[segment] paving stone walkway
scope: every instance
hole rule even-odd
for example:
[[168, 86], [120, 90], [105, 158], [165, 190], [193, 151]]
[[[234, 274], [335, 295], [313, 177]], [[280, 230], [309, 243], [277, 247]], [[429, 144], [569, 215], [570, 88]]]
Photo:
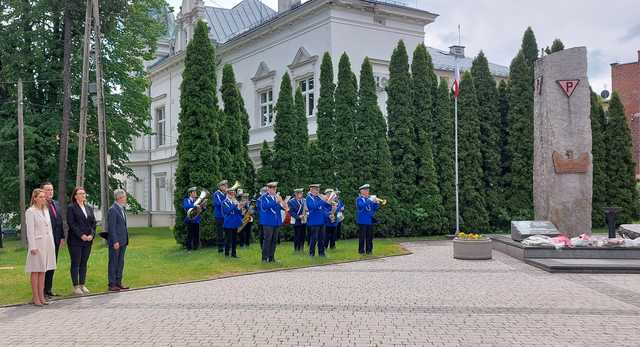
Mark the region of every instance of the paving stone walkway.
[[566, 274], [550, 274], [496, 252], [492, 261], [461, 261], [453, 259], [450, 241], [407, 243], [412, 255], [361, 262], [243, 276], [203, 282], [58, 301], [45, 308], [23, 306], [0, 309], [0, 345], [117, 345], [122, 346], [141, 345], [268, 346], [396, 346], [490, 346], [552, 345], [573, 346], [640, 346], [640, 275]]

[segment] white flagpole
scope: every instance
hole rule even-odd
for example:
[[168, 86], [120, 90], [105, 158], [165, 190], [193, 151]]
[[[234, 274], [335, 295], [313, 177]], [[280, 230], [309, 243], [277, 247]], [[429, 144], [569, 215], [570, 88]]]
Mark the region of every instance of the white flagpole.
[[[455, 137], [455, 195], [456, 217], [456, 233], [460, 232], [459, 225], [459, 178], [458, 155], [458, 97], [454, 95], [454, 122], [455, 134], [454, 139]], [[456, 70], [457, 68], [457, 60], [456, 62]]]
[[[459, 210], [459, 176], [458, 153], [458, 96], [454, 94], [454, 123], [455, 159], [455, 194], [456, 216], [456, 228], [455, 232], [457, 233], [460, 231], [459, 224], [460, 215]], [[458, 65], [457, 56], [455, 56], [455, 76], [457, 84], [457, 89], [460, 89], [459, 73], [459, 69]], [[460, 25], [458, 25], [459, 41], [459, 45], [461, 45]]]

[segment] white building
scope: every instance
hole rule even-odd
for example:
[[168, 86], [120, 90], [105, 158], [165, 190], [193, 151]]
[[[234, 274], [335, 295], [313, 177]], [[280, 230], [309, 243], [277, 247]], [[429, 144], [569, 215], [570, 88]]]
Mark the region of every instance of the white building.
[[[149, 213], [130, 217], [136, 225], [164, 226], [173, 224], [173, 183], [176, 166], [177, 123], [180, 111], [180, 89], [186, 46], [193, 35], [195, 23], [201, 19], [209, 24], [211, 40], [216, 44], [219, 57], [219, 83], [222, 65], [232, 64], [250, 119], [250, 152], [253, 159], [259, 162], [259, 149], [263, 140], [273, 141], [273, 111], [282, 75], [287, 71], [306, 96], [309, 135], [315, 134], [317, 125], [315, 116], [317, 103], [321, 57], [326, 51], [331, 54], [337, 79], [337, 66], [340, 55], [345, 52], [349, 55], [353, 71], [358, 74], [363, 59], [369, 56], [378, 86], [379, 105], [386, 114], [386, 94], [384, 90], [391, 53], [400, 39], [404, 40], [410, 56], [417, 45], [425, 41], [425, 26], [433, 23], [437, 15], [426, 11], [404, 6], [397, 0], [310, 0], [301, 4], [299, 0], [279, 0], [277, 12], [257, 0], [244, 0], [230, 10], [205, 6], [202, 0], [184, 0], [175, 22], [171, 14], [164, 14], [170, 33], [160, 41], [156, 60], [147, 63], [147, 67], [151, 84], [149, 94], [152, 99], [151, 110], [153, 135], [135, 139], [135, 151], [130, 154], [128, 165], [133, 169], [139, 180], [127, 179], [127, 188]], [[452, 79], [455, 57], [463, 70], [470, 68], [472, 59], [464, 57], [464, 46], [451, 46], [449, 53], [429, 47], [437, 75]], [[508, 68], [492, 64], [491, 69], [496, 77], [502, 79], [508, 75]]]

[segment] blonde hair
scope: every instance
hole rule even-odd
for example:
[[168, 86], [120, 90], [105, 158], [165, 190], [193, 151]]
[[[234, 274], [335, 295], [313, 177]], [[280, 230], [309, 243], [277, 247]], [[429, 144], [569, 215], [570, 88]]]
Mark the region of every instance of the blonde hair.
[[[37, 189], [34, 189], [31, 195], [30, 206], [32, 206], [38, 208], [38, 206], [36, 206], [36, 198], [41, 194], [45, 194], [44, 190], [40, 188], [35, 188]], [[45, 200], [45, 204], [43, 208], [46, 207], [47, 207], [47, 203]]]

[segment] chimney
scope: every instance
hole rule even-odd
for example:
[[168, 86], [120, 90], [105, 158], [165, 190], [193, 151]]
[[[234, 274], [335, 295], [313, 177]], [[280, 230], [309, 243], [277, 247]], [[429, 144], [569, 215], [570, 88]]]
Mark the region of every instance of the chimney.
[[278, 0], [278, 13], [282, 13], [287, 11], [301, 4], [301, 0]]
[[637, 51], [638, 55], [638, 63], [640, 63], [640, 50]]
[[464, 58], [465, 54], [464, 52], [465, 46], [455, 45], [449, 47], [450, 51], [450, 54], [455, 56], [458, 57]]

